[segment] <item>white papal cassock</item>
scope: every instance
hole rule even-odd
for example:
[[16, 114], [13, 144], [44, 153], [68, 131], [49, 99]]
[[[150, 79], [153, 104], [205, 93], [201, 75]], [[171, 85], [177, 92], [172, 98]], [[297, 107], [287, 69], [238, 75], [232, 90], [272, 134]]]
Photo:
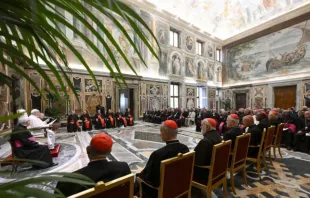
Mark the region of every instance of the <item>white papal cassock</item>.
[[[32, 111], [31, 113], [33, 114], [29, 116], [30, 122], [30, 126], [27, 128], [33, 133], [41, 132], [44, 133], [44, 129], [36, 130], [30, 130], [33, 128], [47, 127], [50, 125], [43, 121], [35, 115], [34, 116]], [[48, 129], [46, 129], [47, 133], [47, 142], [49, 149], [54, 149], [55, 143], [55, 134], [52, 130]]]

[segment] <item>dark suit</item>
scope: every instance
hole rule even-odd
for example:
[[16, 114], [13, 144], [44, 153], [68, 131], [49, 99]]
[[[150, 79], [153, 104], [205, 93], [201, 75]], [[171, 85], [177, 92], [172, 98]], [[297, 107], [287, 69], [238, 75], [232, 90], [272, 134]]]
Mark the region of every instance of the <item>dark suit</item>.
[[[222, 139], [217, 131], [213, 130], [213, 131], [206, 132], [203, 139], [198, 143], [195, 149], [195, 165], [204, 166], [208, 166], [211, 164], [211, 160], [212, 156], [213, 146], [219, 143], [221, 143]], [[209, 170], [196, 167], [194, 167], [194, 171], [193, 180], [197, 181], [197, 182], [206, 184], [208, 180]]]
[[236, 127], [234, 127], [229, 130], [229, 131], [224, 134], [223, 138], [225, 141], [230, 140], [232, 141], [231, 147], [233, 152], [236, 137], [240, 135], [242, 135], [242, 131], [239, 126]]
[[[260, 128], [256, 125], [255, 124], [251, 126], [249, 126], [247, 133], [249, 133], [251, 134], [250, 145], [255, 146], [260, 145], [261, 140], [262, 136], [262, 132]], [[259, 148], [250, 148], [249, 146], [248, 152], [248, 156], [251, 157], [256, 158], [259, 150]]]
[[[175, 141], [171, 141], [167, 142], [166, 146], [163, 147], [153, 152], [150, 157], [144, 169], [138, 176], [151, 185], [157, 187], [160, 185], [160, 169], [161, 161], [174, 157], [176, 157], [178, 153], [185, 153], [189, 152], [189, 150], [187, 146], [183, 144], [182, 144], [177, 140], [173, 140]], [[143, 197], [157, 197], [157, 191], [149, 188], [147, 186], [143, 185]]]
[[[93, 161], [89, 162], [87, 166], [74, 172], [74, 173], [78, 173], [88, 177], [97, 183], [98, 181], [108, 182], [126, 175], [130, 174], [131, 172], [127, 163], [126, 162], [122, 162], [112, 161], [108, 162], [107, 160], [100, 160], [96, 161]], [[77, 193], [93, 187], [94, 186], [87, 186], [87, 187], [72, 183], [62, 182], [58, 182], [56, 188], [60, 190], [66, 197]]]
[[264, 131], [265, 128], [267, 133], [268, 126], [269, 128], [269, 125], [270, 127], [269, 122], [267, 118], [262, 119], [260, 122], [259, 120], [259, 124], [257, 126], [262, 130], [260, 131]]

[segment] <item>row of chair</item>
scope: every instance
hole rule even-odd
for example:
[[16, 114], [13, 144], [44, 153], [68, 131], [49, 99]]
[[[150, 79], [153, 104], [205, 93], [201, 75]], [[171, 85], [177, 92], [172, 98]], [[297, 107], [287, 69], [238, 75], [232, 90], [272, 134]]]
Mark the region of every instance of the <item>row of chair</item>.
[[[194, 151], [184, 154], [180, 154], [176, 157], [162, 161], [161, 164], [161, 180], [159, 188], [152, 186], [140, 178], [136, 178], [140, 184], [140, 190], [142, 190], [142, 183], [154, 189], [158, 190], [158, 198], [191, 197], [191, 187], [193, 186], [206, 191], [208, 198], [211, 197], [212, 191], [222, 185], [223, 185], [224, 197], [228, 197], [227, 187], [226, 172], [230, 172], [230, 180], [233, 193], [236, 195], [236, 192], [234, 182], [234, 173], [242, 171], [244, 183], [247, 187], [246, 170], [246, 162], [248, 161], [256, 163], [258, 176], [261, 179], [260, 171], [261, 173], [261, 157], [265, 167], [267, 168], [265, 156], [268, 152], [271, 165], [271, 149], [274, 148], [274, 156], [276, 156], [275, 151], [277, 148], [281, 157], [280, 144], [284, 124], [279, 124], [276, 135], [274, 135], [275, 131], [275, 127], [273, 125], [263, 132], [260, 145], [254, 146], [250, 146], [250, 134], [244, 134], [237, 137], [236, 140], [233, 152], [231, 152], [231, 141], [225, 141], [213, 147], [211, 166], [199, 166], [197, 167], [209, 169], [209, 174], [208, 183], [205, 184], [199, 183], [193, 180], [193, 176], [195, 153]], [[106, 197], [133, 198], [134, 175], [131, 174], [107, 183], [99, 182], [95, 187], [72, 196], [70, 198]], [[249, 147], [259, 147], [259, 150], [257, 158], [251, 158], [247, 157], [247, 152]], [[139, 195], [143, 195], [141, 191]]]

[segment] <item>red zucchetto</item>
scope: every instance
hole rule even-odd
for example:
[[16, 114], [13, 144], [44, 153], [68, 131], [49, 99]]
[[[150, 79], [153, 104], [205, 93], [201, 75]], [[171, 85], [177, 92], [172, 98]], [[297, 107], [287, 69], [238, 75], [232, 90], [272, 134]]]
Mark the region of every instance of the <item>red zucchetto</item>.
[[91, 147], [95, 149], [96, 151], [105, 152], [110, 151], [112, 147], [113, 141], [111, 137], [106, 134], [102, 133], [103, 134], [98, 134], [93, 137], [90, 143]]
[[178, 128], [178, 126], [176, 122], [172, 120], [166, 120], [163, 124], [169, 128], [176, 129]]
[[278, 112], [274, 111], [273, 109], [271, 112], [270, 110], [270, 113], [276, 116], [278, 115]]
[[254, 120], [253, 116], [249, 115], [245, 116], [245, 117], [250, 119], [254, 121]]
[[230, 114], [229, 116], [234, 119], [239, 120], [239, 116], [236, 114]]
[[207, 118], [207, 119], [209, 123], [212, 127], [216, 127], [217, 123], [216, 120], [215, 120], [211, 118]]

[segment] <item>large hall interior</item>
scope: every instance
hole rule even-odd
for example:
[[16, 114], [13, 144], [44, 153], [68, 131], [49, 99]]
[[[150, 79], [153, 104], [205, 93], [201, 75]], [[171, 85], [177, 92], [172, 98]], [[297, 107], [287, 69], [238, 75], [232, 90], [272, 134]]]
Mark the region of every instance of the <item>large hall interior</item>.
[[110, 197], [121, 198], [158, 197], [162, 198], [199, 197], [300, 198], [310, 197], [310, 0], [96, 0], [20, 0], [0, 2], [0, 127], [0, 197]]

